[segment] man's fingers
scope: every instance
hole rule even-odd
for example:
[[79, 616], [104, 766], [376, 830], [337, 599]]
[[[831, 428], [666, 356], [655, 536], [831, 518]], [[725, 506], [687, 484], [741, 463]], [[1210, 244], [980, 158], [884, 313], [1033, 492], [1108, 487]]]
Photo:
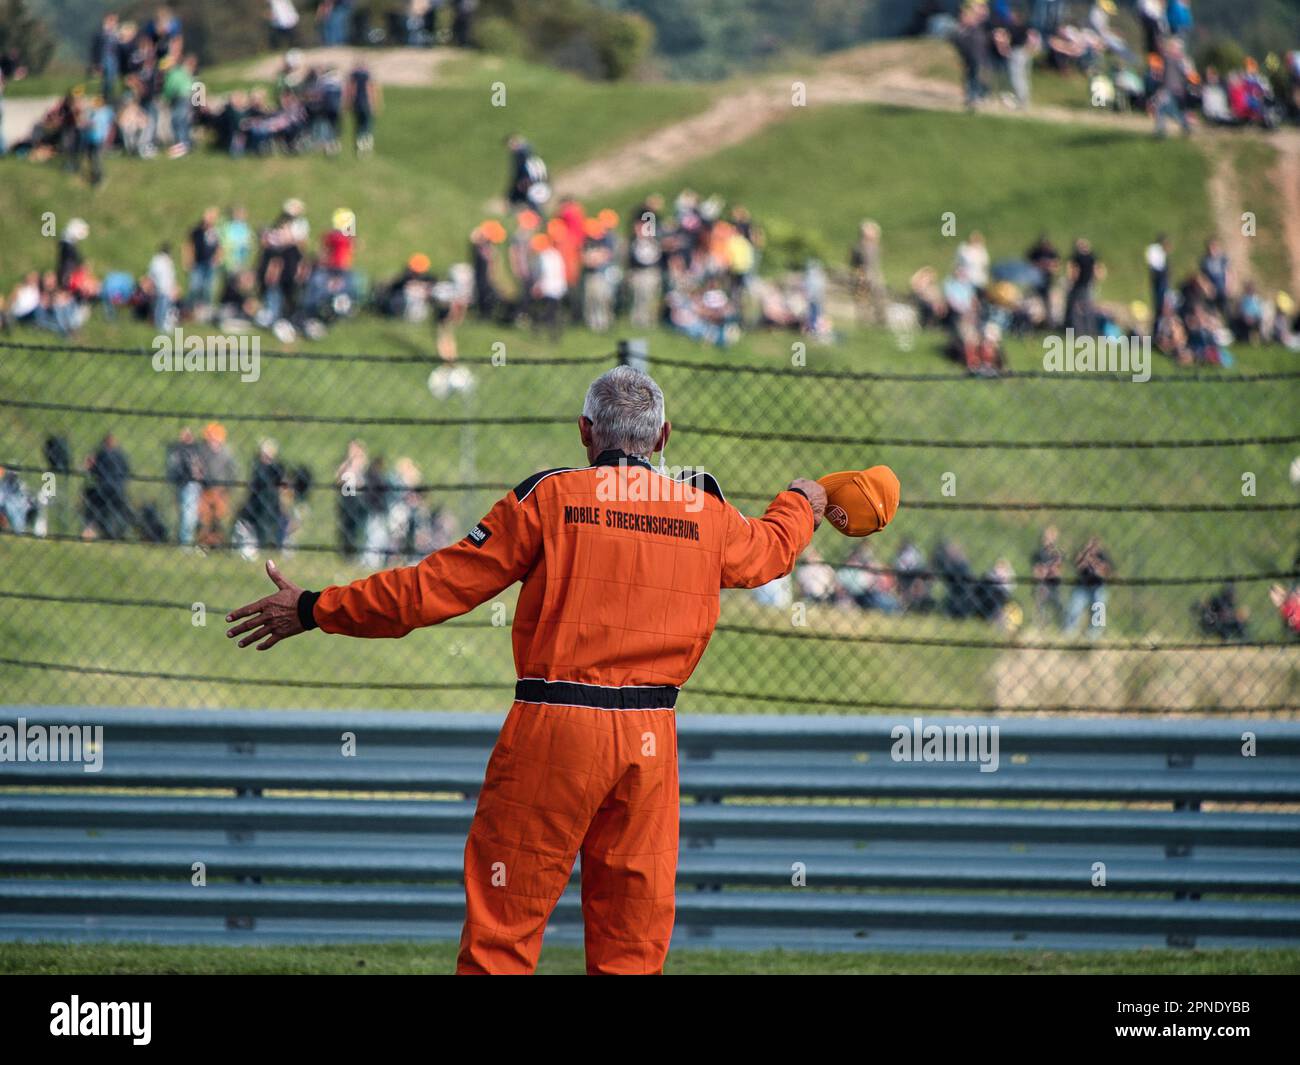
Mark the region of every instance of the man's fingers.
[[291, 583], [282, 576], [273, 560], [268, 559], [266, 565], [266, 571], [268, 576], [276, 585], [281, 590], [291, 587]]
[[264, 624], [266, 620], [260, 615], [243, 622], [239, 625], [228, 630], [227, 637], [233, 637], [238, 636]]
[[238, 642], [238, 646], [242, 648], [246, 647], [272, 634], [272, 630], [268, 627], [264, 625]]
[[278, 634], [273, 634], [255, 649], [261, 651], [268, 650], [283, 639], [284, 637]]
[[227, 621], [232, 621], [258, 613], [262, 610], [269, 597], [265, 597], [254, 602], [245, 605], [238, 608], [227, 615]]

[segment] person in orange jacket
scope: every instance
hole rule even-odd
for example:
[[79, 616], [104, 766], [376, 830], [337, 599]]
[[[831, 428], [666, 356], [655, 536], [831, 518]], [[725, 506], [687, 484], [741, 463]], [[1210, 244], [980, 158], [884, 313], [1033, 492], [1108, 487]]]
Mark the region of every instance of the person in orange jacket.
[[748, 519], [726, 501], [714, 477], [701, 471], [676, 480], [664, 473], [663, 452], [671, 430], [659, 385], [639, 369], [620, 365], [591, 384], [577, 425], [590, 465], [546, 470], [524, 479], [457, 543], [408, 566], [313, 593], [293, 585], [268, 561], [267, 570], [279, 591], [231, 612], [228, 636], [264, 651], [307, 629], [354, 636], [394, 638], [465, 613], [521, 581], [511, 635], [517, 674], [515, 698], [490, 759], [465, 849], [466, 916], [457, 964], [458, 974], [531, 973], [538, 962], [545, 926], [580, 853], [587, 970], [594, 974], [652, 974], [662, 972], [674, 921], [679, 799], [674, 705], [704, 651], [718, 618], [721, 587], [756, 587], [789, 573], [823, 515], [827, 493], [816, 481], [797, 479], [775, 497], [761, 518]]

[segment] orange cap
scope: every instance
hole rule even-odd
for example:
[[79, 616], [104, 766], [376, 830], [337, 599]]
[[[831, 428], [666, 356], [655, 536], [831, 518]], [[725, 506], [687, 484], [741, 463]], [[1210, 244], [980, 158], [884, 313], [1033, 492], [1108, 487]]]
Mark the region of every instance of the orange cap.
[[892, 519], [898, 507], [900, 496], [900, 482], [890, 467], [880, 465], [861, 471], [846, 471], [826, 475], [817, 480], [827, 492], [826, 518], [843, 534], [853, 537], [867, 536], [886, 526]]

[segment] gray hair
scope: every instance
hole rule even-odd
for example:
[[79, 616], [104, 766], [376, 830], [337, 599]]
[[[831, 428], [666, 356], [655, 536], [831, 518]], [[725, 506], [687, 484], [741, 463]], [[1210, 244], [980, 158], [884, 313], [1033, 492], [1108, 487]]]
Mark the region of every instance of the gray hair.
[[661, 389], [648, 374], [631, 366], [621, 365], [604, 373], [591, 384], [586, 394], [582, 414], [592, 422], [592, 437], [597, 453], [617, 448], [631, 455], [646, 457], [654, 450], [664, 423], [664, 398]]

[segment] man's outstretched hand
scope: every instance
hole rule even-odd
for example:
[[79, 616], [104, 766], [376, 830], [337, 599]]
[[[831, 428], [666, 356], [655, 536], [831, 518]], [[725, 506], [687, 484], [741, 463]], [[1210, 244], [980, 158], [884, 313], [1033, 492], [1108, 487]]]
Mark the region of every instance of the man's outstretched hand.
[[232, 638], [248, 633], [237, 645], [242, 648], [258, 642], [257, 651], [268, 650], [282, 640], [305, 631], [298, 613], [298, 600], [303, 590], [282, 576], [273, 561], [267, 560], [266, 573], [279, 590], [271, 595], [241, 607], [226, 615], [228, 623], [247, 618], [242, 623], [228, 630], [227, 637]]
[[813, 511], [814, 521], [814, 530], [820, 525], [827, 503], [827, 495], [823, 486], [816, 481], [805, 479], [796, 479], [789, 485], [789, 489], [796, 489], [802, 492], [809, 501]]

